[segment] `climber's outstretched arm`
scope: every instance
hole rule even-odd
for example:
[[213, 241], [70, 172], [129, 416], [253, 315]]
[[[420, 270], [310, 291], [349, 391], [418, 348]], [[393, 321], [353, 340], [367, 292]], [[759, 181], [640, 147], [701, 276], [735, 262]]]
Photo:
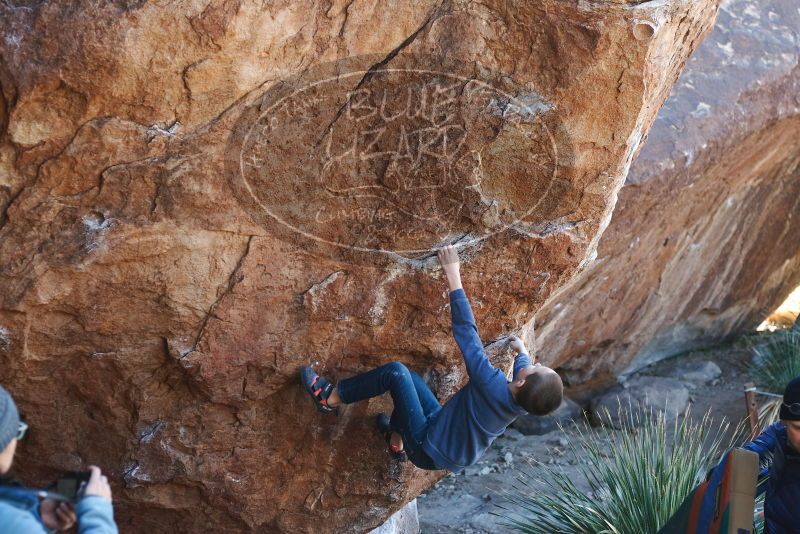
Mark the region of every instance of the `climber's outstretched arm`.
[[484, 382], [494, 376], [496, 370], [486, 357], [469, 302], [462, 287], [460, 275], [460, 265], [457, 252], [454, 246], [450, 245], [439, 250], [437, 255], [447, 277], [450, 293], [450, 298], [453, 335], [464, 357], [470, 380], [480, 383]]
[[509, 346], [513, 351], [517, 353], [514, 362], [512, 376], [512, 380], [516, 378], [517, 374], [522, 370], [533, 365], [531, 358], [527, 349], [523, 341], [516, 334], [509, 337]]

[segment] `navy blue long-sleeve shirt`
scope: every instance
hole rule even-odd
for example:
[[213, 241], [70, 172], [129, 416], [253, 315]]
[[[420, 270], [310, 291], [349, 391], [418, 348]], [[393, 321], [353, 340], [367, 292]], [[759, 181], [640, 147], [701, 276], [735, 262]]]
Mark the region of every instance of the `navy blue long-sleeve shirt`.
[[766, 492], [764, 506], [766, 529], [770, 534], [791, 534], [800, 532], [800, 522], [797, 518], [797, 509], [800, 504], [800, 453], [792, 448], [788, 441], [786, 426], [781, 422], [776, 422], [768, 427], [753, 441], [742, 448], [758, 453], [762, 465], [768, 463], [769, 467], [762, 471], [762, 475], [769, 474], [768, 478], [760, 488]]
[[[496, 438], [518, 417], [526, 413], [515, 401], [508, 387], [508, 382], [504, 373], [491, 365], [485, 354], [469, 302], [463, 289], [457, 289], [450, 293], [453, 335], [463, 355], [469, 378], [468, 383], [446, 402], [430, 424], [423, 448], [439, 467], [457, 472], [475, 463]], [[520, 353], [515, 359], [513, 377], [522, 369], [532, 364], [528, 354]]]

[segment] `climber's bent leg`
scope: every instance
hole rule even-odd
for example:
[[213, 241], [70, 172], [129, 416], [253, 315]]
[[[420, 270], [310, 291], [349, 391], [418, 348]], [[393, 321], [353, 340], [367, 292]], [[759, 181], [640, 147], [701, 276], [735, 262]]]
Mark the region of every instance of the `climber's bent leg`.
[[429, 417], [437, 412], [441, 409], [441, 405], [438, 400], [420, 375], [413, 371], [410, 371], [411, 376], [419, 399], [423, 409], [424, 414]]
[[336, 388], [339, 397], [343, 403], [350, 404], [379, 396], [389, 391], [397, 404], [397, 399], [411, 396], [419, 405], [419, 400], [416, 395], [416, 391], [409, 371], [404, 364], [397, 362], [392, 362], [380, 366], [367, 372], [340, 381]]
[[[350, 403], [378, 396], [388, 391], [392, 396], [394, 408], [390, 421], [390, 429], [402, 436], [403, 446], [409, 459], [417, 466], [426, 469], [435, 469], [432, 462], [422, 449], [430, 416], [438, 410], [438, 402], [419, 376], [414, 380], [414, 374], [406, 366], [398, 362], [391, 362], [361, 375], [339, 382], [338, 391], [343, 403]], [[425, 406], [433, 413], [427, 413], [423, 406], [423, 401], [417, 393], [422, 388]]]
[[[405, 365], [399, 362], [391, 362], [359, 375], [340, 381], [329, 397], [328, 402], [333, 406], [338, 398], [342, 404], [350, 404], [382, 395], [388, 391], [393, 398], [394, 408], [390, 422], [391, 429], [402, 437], [403, 447], [414, 464], [425, 469], [436, 469], [422, 449], [430, 413], [426, 414], [417, 392], [420, 385], [425, 383], [418, 376], [419, 384], [415, 384], [412, 374]], [[433, 402], [438, 406], [438, 402], [428, 388], [424, 385], [426, 408], [438, 411]]]
[[[411, 436], [401, 434], [403, 441], [409, 443], [407, 454], [414, 464], [419, 467], [425, 469], [435, 469], [432, 461], [422, 449], [422, 444], [424, 440], [427, 429], [427, 422], [441, 409], [441, 405], [420, 375], [413, 371], [409, 371], [413, 383], [426, 421], [423, 427], [423, 431]], [[396, 405], [390, 421], [391, 428], [402, 428], [403, 424], [401, 420], [402, 411], [398, 410]]]
[[409, 436], [404, 434], [404, 440], [409, 444], [406, 448], [406, 454], [413, 464], [422, 469], [433, 470], [437, 469], [433, 461], [424, 451], [422, 445], [426, 437], [428, 426], [434, 415], [438, 413], [441, 409], [441, 405], [421, 376], [413, 371], [409, 371], [426, 420], [421, 431]]

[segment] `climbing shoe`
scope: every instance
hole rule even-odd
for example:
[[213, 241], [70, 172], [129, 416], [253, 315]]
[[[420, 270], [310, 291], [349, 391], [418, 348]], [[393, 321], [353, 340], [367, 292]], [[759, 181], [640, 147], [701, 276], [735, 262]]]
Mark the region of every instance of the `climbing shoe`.
[[318, 375], [309, 366], [305, 366], [300, 369], [300, 379], [301, 383], [313, 400], [319, 411], [329, 413], [338, 413], [337, 409], [328, 405], [328, 399], [334, 388], [333, 384], [324, 378]]
[[376, 417], [376, 426], [383, 436], [387, 444], [390, 455], [393, 459], [403, 462], [407, 461], [407, 457], [404, 449], [399, 449], [391, 444], [391, 436], [393, 431], [390, 425], [390, 418], [386, 415], [380, 412]]

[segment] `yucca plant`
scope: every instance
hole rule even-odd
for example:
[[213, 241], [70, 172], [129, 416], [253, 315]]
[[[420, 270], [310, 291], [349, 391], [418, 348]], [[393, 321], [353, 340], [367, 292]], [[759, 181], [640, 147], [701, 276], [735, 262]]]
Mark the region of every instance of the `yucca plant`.
[[[794, 378], [800, 375], [800, 331], [788, 330], [778, 330], [765, 335], [766, 339], [750, 346], [755, 356], [750, 369], [750, 373], [759, 389], [781, 396], [787, 384]], [[770, 397], [759, 409], [759, 421], [762, 429], [776, 421], [782, 400], [777, 397]]]
[[[575, 455], [588, 461], [579, 471], [590, 488], [590, 492], [585, 492], [577, 486], [572, 476], [558, 466], [540, 463], [545, 473], [541, 479], [535, 479], [528, 473], [523, 473], [509, 491], [504, 492], [509, 505], [498, 505], [504, 526], [516, 531], [533, 534], [655, 534], [679, 508], [681, 504], [719, 458], [723, 440], [729, 426], [725, 423], [714, 424], [708, 412], [697, 422], [692, 422], [688, 417], [669, 423], [663, 412], [629, 410], [623, 420], [623, 427], [606, 449], [600, 436], [609, 429], [578, 428], [578, 438], [570, 445]], [[552, 488], [546, 493], [536, 492], [534, 483], [538, 480]]]

